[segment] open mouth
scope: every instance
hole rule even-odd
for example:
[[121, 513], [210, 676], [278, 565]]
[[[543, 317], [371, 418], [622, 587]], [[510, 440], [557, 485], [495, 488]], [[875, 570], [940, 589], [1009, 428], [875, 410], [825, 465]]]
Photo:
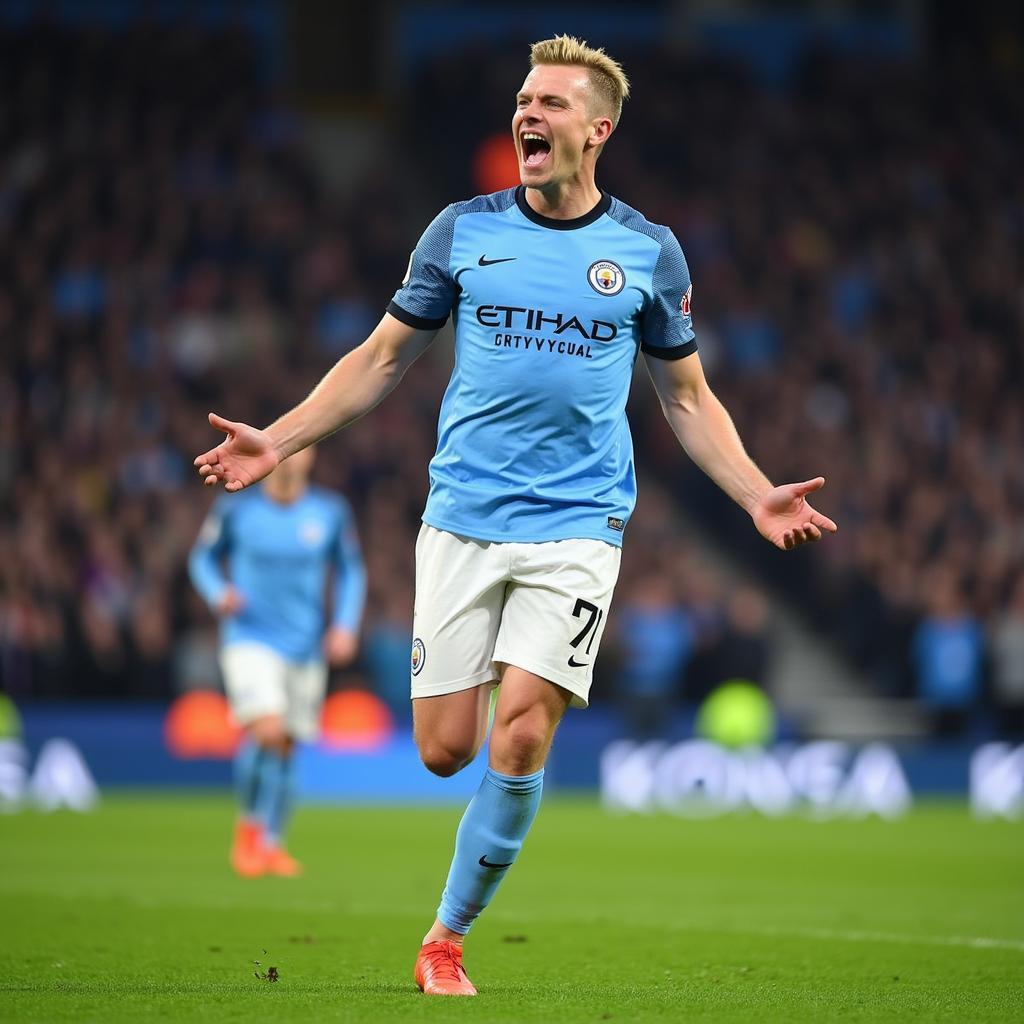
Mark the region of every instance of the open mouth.
[[541, 166], [547, 158], [551, 151], [550, 143], [543, 136], [533, 132], [524, 132], [521, 136], [521, 141], [523, 157], [523, 161], [526, 167], [533, 168]]

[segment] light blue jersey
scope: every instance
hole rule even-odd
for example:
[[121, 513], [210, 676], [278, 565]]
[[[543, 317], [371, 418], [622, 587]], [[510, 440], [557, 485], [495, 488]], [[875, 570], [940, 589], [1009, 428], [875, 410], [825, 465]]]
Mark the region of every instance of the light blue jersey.
[[254, 641], [267, 645], [291, 661], [303, 662], [322, 659], [322, 642], [327, 623], [327, 576], [334, 569], [331, 624], [357, 632], [365, 600], [366, 578], [352, 512], [344, 498], [311, 486], [291, 505], [271, 500], [260, 486], [234, 495], [221, 497], [212, 507], [189, 557], [189, 572], [195, 587], [212, 607], [230, 582], [240, 593], [244, 602], [241, 612], [222, 621], [222, 640], [225, 644]]
[[531, 210], [521, 187], [450, 205], [427, 227], [412, 256], [407, 276], [387, 310], [409, 326], [433, 330], [455, 317], [455, 366], [441, 406], [437, 450], [430, 464], [430, 490], [423, 520], [436, 528], [482, 540], [536, 542], [576, 538], [597, 539], [618, 545], [637, 499], [632, 444], [625, 408], [637, 352], [661, 358], [682, 358], [697, 350], [689, 312], [690, 278], [682, 252], [670, 229], [650, 223], [636, 211], [606, 194], [592, 212], [573, 220], [552, 220]]

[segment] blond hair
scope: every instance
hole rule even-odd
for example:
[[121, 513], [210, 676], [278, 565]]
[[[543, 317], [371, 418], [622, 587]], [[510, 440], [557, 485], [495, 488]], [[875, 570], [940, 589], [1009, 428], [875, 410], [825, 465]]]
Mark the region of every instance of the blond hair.
[[601, 48], [592, 48], [583, 40], [565, 34], [533, 43], [531, 47], [531, 67], [542, 65], [578, 66], [587, 69], [592, 87], [599, 98], [606, 104], [612, 115], [613, 126], [617, 126], [621, 114], [623, 102], [629, 95], [630, 85], [622, 66]]

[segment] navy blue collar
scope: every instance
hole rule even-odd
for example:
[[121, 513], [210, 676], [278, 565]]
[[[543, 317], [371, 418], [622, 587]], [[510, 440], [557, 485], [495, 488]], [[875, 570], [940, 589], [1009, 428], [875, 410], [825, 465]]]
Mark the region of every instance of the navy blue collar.
[[611, 203], [611, 196], [602, 191], [600, 200], [590, 211], [576, 218], [568, 219], [558, 219], [545, 216], [535, 211], [526, 200], [525, 187], [521, 185], [516, 188], [515, 197], [516, 203], [521, 211], [530, 221], [543, 227], [559, 230], [575, 230], [592, 224], [609, 210]]

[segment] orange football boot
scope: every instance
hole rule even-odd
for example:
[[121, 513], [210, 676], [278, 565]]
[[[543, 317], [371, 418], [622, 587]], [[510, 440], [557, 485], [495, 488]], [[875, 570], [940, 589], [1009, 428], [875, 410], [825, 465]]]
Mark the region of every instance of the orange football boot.
[[298, 877], [303, 873], [302, 865], [284, 849], [278, 846], [264, 847], [263, 854], [266, 873], [282, 877]]
[[236, 824], [230, 858], [231, 866], [241, 878], [254, 878], [262, 876], [267, 871], [265, 852], [263, 846], [261, 825], [241, 818]]
[[469, 979], [462, 964], [462, 948], [460, 944], [447, 940], [440, 940], [423, 944], [416, 961], [414, 976], [417, 985], [426, 995], [475, 996], [478, 992]]

